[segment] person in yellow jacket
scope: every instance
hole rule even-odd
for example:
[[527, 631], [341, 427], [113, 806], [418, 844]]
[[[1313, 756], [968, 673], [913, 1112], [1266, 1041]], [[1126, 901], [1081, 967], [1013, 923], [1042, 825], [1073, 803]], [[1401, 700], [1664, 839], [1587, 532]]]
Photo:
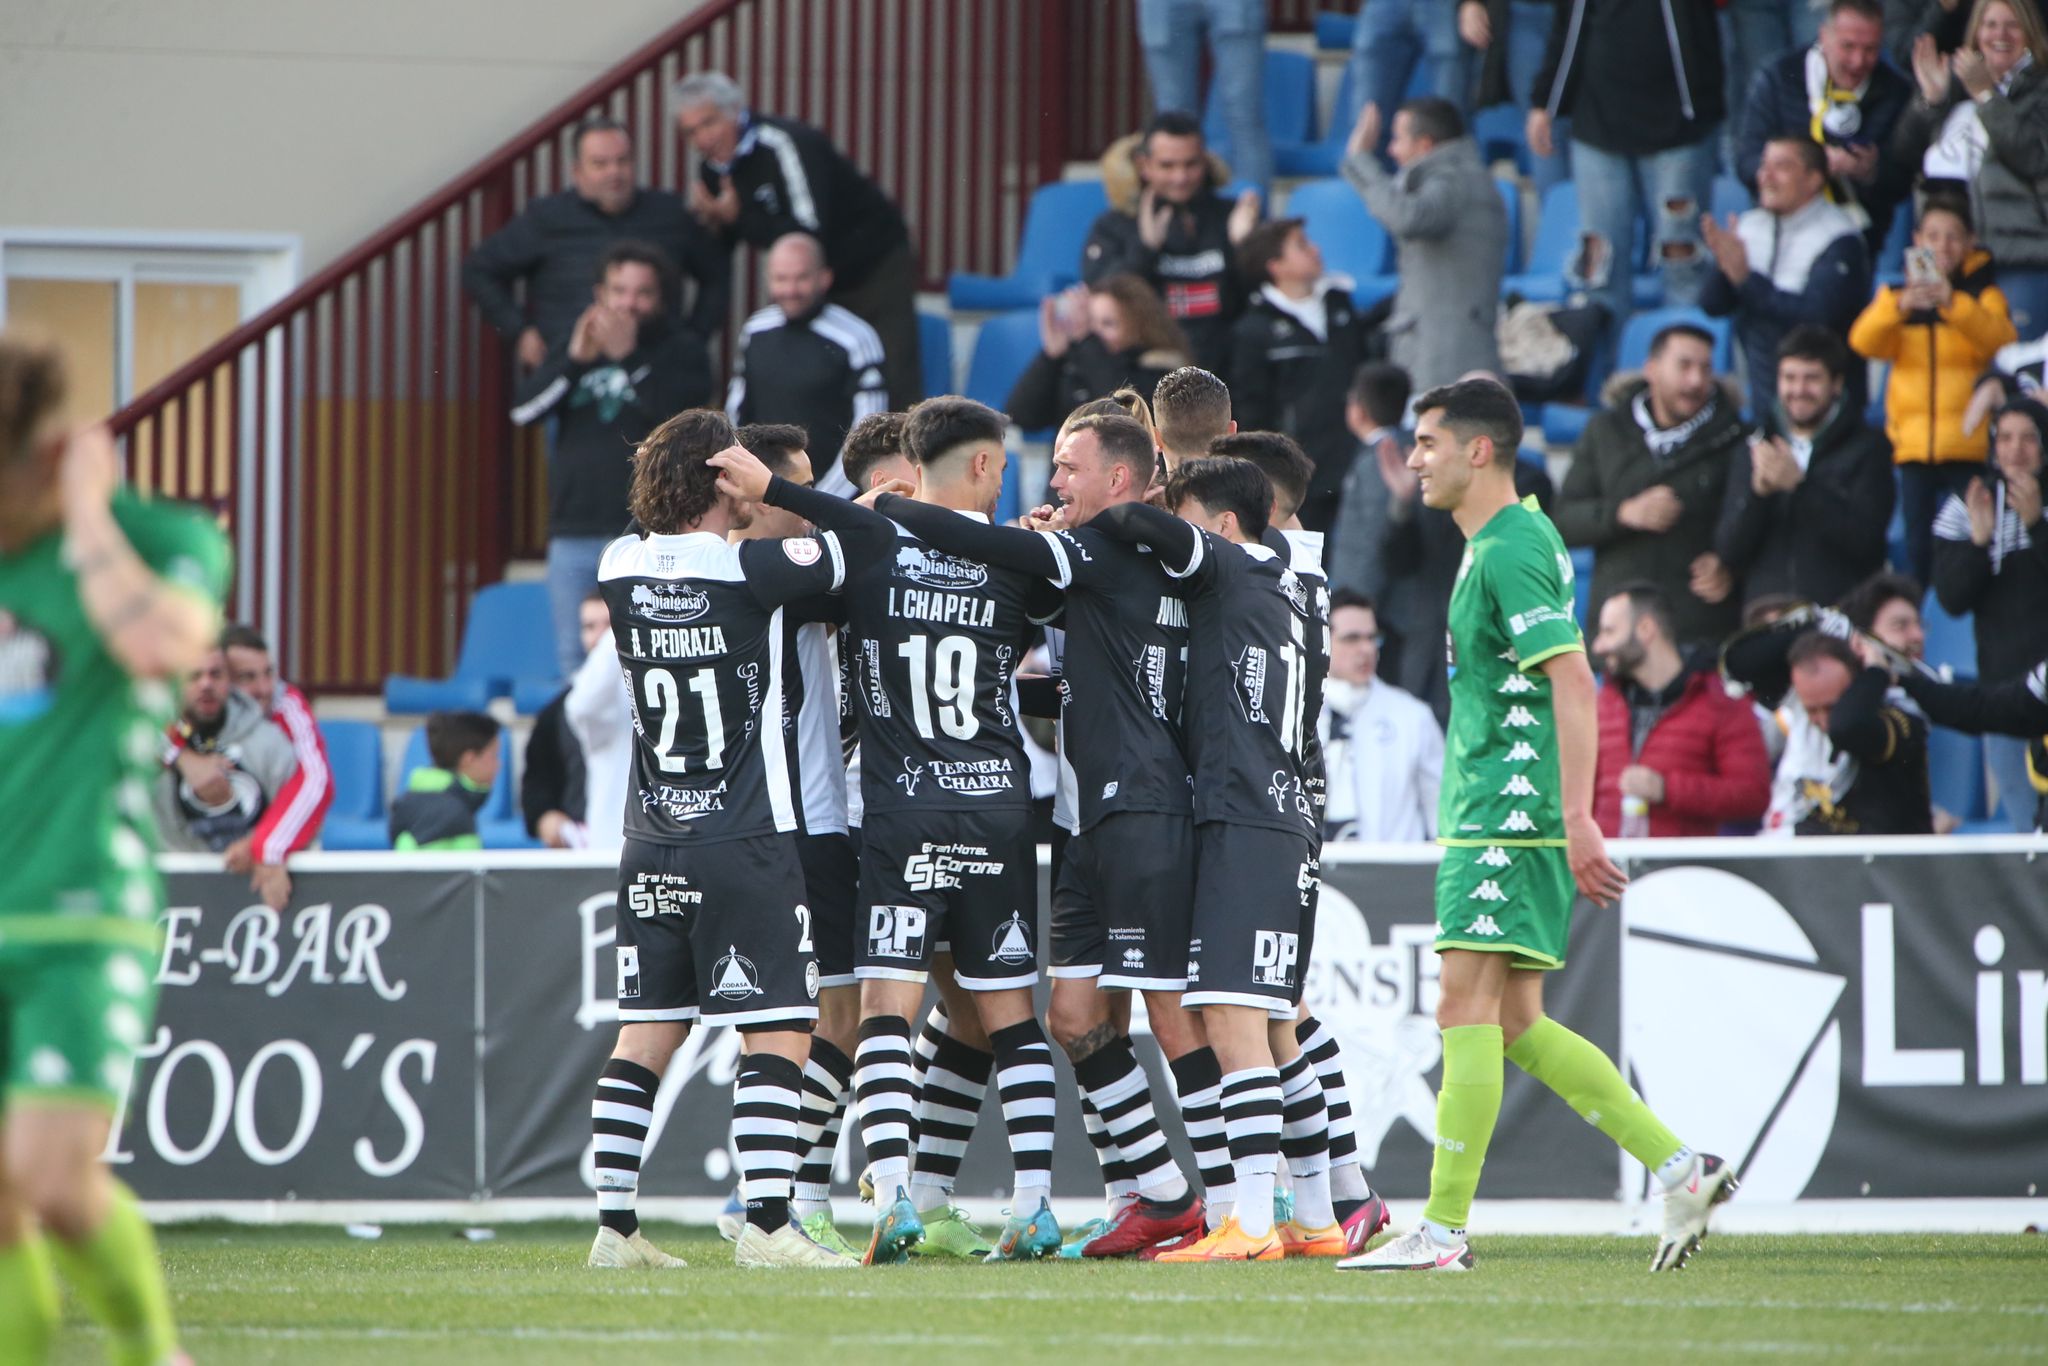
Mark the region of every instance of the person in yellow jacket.
[[1886, 426], [1900, 470], [1900, 498], [1911, 573], [1925, 583], [1931, 556], [1931, 526], [1938, 507], [1950, 493], [1962, 493], [1987, 459], [1987, 433], [1981, 425], [1966, 431], [1965, 417], [1977, 380], [1999, 348], [2017, 340], [2006, 299], [1994, 283], [1991, 255], [1977, 246], [1968, 203], [1962, 197], [1940, 192], [1927, 196], [1908, 255], [1908, 284], [1882, 287], [1850, 329], [1849, 344], [1863, 357], [1892, 362], [1886, 397]]

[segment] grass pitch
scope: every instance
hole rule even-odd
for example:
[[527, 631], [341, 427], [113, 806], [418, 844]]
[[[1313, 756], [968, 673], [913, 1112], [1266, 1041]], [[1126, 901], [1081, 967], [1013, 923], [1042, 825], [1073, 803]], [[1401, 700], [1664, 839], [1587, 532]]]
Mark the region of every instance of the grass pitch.
[[[1196, 1268], [1097, 1262], [986, 1266], [938, 1263], [837, 1273], [738, 1272], [726, 1245], [704, 1230], [649, 1224], [650, 1237], [692, 1263], [677, 1273], [586, 1271], [587, 1225], [505, 1225], [492, 1243], [463, 1242], [449, 1226], [389, 1227], [378, 1242], [350, 1239], [340, 1228], [186, 1225], [159, 1231], [185, 1343], [199, 1363], [568, 1362], [740, 1358], [752, 1363], [902, 1362], [907, 1353], [976, 1360], [1068, 1354], [1073, 1361], [1200, 1359], [1193, 1351], [1284, 1348], [1293, 1360], [1378, 1360], [1624, 1362], [1832, 1358], [1958, 1361], [2048, 1359], [2048, 1239], [2023, 1236], [1713, 1237], [1687, 1272], [1649, 1275], [1649, 1239], [1496, 1237], [1476, 1241], [1477, 1271], [1468, 1275], [1335, 1273], [1326, 1261]], [[97, 1361], [97, 1342], [71, 1305], [58, 1361]]]

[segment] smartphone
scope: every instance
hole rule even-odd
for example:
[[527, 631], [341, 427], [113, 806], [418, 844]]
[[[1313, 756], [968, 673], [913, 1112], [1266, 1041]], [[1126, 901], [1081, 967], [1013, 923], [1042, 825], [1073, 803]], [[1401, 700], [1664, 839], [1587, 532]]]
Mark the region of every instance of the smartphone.
[[1938, 284], [1942, 278], [1932, 248], [1918, 246], [1907, 246], [1904, 258], [1906, 282], [1910, 285]]

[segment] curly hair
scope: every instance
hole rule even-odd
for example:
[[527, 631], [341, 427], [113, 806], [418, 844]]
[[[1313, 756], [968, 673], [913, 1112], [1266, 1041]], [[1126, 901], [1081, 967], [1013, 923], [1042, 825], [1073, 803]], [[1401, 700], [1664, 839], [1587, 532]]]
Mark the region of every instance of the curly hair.
[[1173, 319], [1159, 295], [1146, 281], [1133, 274], [1121, 273], [1107, 277], [1090, 287], [1092, 293], [1113, 298], [1122, 314], [1125, 329], [1131, 340], [1131, 349], [1146, 353], [1162, 352], [1184, 360], [1192, 355], [1192, 349], [1180, 327]]
[[64, 363], [55, 348], [17, 335], [0, 335], [0, 467], [24, 458], [32, 451], [41, 432], [64, 403], [67, 385]]
[[651, 534], [675, 534], [693, 527], [718, 503], [717, 470], [706, 463], [709, 457], [735, 444], [734, 430], [724, 415], [708, 409], [690, 409], [672, 416], [653, 430], [638, 446], [628, 506], [634, 518]]

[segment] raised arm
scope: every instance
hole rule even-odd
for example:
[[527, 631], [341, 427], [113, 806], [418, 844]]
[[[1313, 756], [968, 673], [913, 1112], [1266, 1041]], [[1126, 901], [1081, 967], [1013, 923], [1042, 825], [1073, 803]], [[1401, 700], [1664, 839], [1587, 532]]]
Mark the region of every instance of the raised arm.
[[893, 494], [883, 494], [876, 502], [877, 511], [910, 531], [913, 535], [942, 551], [997, 567], [1046, 579], [1064, 587], [1073, 579], [1067, 552], [1054, 534], [983, 523], [949, 509]]
[[2048, 734], [2048, 661], [2036, 665], [2025, 677], [1994, 685], [1950, 683], [1916, 672], [1904, 674], [1900, 685], [1923, 709], [1931, 723], [1972, 734], [1998, 734], [2030, 738]]
[[1097, 515], [1087, 525], [1115, 539], [1150, 549], [1172, 577], [1184, 578], [1194, 574], [1203, 567], [1205, 545], [1199, 529], [1163, 510], [1141, 503], [1125, 503], [1112, 506]]

